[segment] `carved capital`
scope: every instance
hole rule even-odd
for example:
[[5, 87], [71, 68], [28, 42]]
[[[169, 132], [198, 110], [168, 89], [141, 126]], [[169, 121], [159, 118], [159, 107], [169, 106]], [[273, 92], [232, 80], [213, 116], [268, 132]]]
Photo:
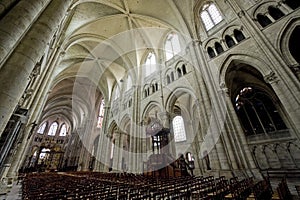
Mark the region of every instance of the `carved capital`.
[[193, 45], [196, 46], [202, 45], [202, 42], [199, 40], [193, 40]]
[[271, 71], [270, 73], [264, 76], [264, 80], [268, 83], [273, 84], [273, 83], [277, 83], [279, 80], [276, 74], [274, 73], [276, 72]]
[[293, 64], [295, 65], [289, 65], [289, 67], [293, 72], [297, 74], [300, 73], [300, 66], [297, 64]]
[[245, 16], [245, 12], [242, 10], [238, 12], [238, 13], [239, 18], [243, 18], [241, 17]]
[[224, 93], [229, 94], [229, 89], [227, 88], [225, 83], [221, 83], [220, 86], [220, 91]]

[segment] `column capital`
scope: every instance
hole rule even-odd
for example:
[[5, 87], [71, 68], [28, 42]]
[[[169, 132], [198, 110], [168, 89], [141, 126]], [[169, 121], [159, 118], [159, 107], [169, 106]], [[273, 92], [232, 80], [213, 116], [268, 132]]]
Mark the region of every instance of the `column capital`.
[[220, 84], [220, 91], [223, 93], [229, 94], [229, 89], [227, 88], [225, 83], [224, 82]]
[[242, 10], [237, 13], [237, 14], [239, 18], [241, 18], [245, 16], [245, 12]]
[[266, 75], [265, 74], [264, 79], [266, 82], [271, 84], [276, 83], [279, 81], [278, 77], [275, 72], [271, 71]]

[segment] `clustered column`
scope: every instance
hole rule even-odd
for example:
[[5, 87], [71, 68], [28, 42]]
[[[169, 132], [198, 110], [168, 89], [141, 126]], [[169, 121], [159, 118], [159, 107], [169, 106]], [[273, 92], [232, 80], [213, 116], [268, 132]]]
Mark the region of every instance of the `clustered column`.
[[[0, 98], [1, 105], [0, 106], [1, 119], [0, 124], [0, 133], [2, 133], [10, 117], [13, 112], [27, 85], [29, 80], [28, 79], [37, 62], [39, 61], [43, 54], [48, 42], [54, 33], [56, 27], [58, 26], [70, 5], [71, 0], [62, 1], [60, 0], [52, 0], [45, 10], [31, 27], [23, 38], [17, 38], [22, 40], [20, 42], [14, 49], [14, 44], [9, 45], [11, 49], [5, 53], [1, 53], [2, 56], [1, 61], [5, 58], [7, 54], [11, 53], [5, 63], [1, 64], [0, 75], [0, 83], [1, 87]], [[9, 33], [5, 38], [10, 41]], [[2, 41], [1, 46], [5, 45]], [[20, 17], [21, 18], [27, 18], [24, 16]], [[1, 24], [0, 27], [4, 27]], [[33, 18], [30, 22], [32, 23]]]

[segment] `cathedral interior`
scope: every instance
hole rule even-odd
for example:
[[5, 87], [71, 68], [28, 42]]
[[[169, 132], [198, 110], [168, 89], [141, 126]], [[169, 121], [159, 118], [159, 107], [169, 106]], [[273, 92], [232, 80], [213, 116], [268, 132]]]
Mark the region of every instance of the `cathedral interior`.
[[[300, 0], [109, 0], [0, 0], [0, 192], [8, 191], [21, 176], [32, 174], [45, 181], [39, 174], [60, 173], [64, 176], [69, 173], [76, 177], [97, 173], [107, 181], [117, 177], [130, 180], [154, 180], [158, 178], [179, 178], [191, 184], [211, 176], [218, 180], [239, 178], [245, 180], [284, 179], [295, 196], [300, 190], [300, 148], [300, 38]], [[142, 177], [132, 179], [133, 175]]]

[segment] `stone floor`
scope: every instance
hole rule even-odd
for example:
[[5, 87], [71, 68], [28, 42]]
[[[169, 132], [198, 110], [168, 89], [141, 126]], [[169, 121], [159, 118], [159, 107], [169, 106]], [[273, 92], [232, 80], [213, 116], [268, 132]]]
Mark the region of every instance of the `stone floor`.
[[0, 193], [0, 200], [22, 200], [22, 187], [21, 183], [17, 184], [17, 182], [14, 182], [12, 188], [10, 188], [10, 190], [7, 194], [1, 195]]

